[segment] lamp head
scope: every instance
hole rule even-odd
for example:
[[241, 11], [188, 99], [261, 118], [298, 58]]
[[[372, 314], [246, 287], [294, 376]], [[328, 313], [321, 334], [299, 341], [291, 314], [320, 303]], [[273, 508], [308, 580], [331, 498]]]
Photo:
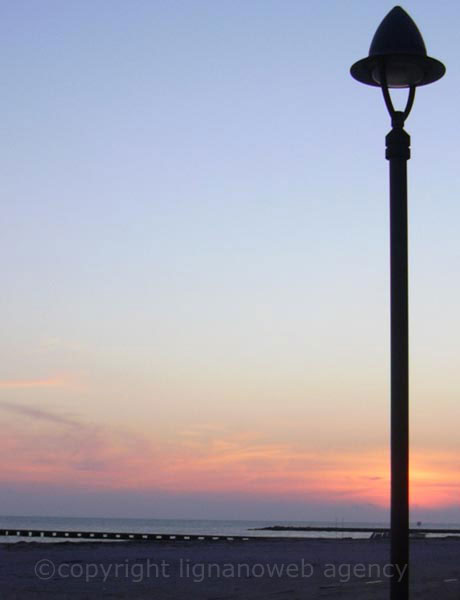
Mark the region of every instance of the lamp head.
[[385, 85], [390, 88], [407, 88], [429, 84], [441, 78], [445, 72], [445, 66], [439, 61], [428, 56], [423, 39], [416, 25], [409, 15], [401, 7], [396, 6], [388, 13], [379, 26], [372, 40], [369, 51], [369, 56], [355, 63], [351, 68], [351, 74], [356, 80], [369, 85], [381, 87]]

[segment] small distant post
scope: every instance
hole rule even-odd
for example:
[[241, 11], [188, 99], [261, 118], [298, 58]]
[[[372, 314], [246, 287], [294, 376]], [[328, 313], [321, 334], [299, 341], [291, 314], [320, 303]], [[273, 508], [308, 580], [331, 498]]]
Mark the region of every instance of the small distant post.
[[[441, 78], [446, 70], [441, 62], [428, 56], [423, 39], [415, 23], [403, 9], [397, 6], [390, 11], [381, 23], [372, 40], [368, 57], [357, 62], [351, 68], [351, 75], [360, 82], [381, 88], [386, 106], [391, 118], [392, 129], [386, 137], [386, 155], [390, 169], [390, 241], [391, 301], [391, 529], [391, 562], [397, 572], [403, 574], [402, 578], [392, 577], [390, 584], [390, 600], [408, 600], [409, 596], [409, 384], [408, 321], [408, 251], [407, 228], [407, 162], [410, 157], [410, 138], [404, 129], [404, 125], [413, 105], [416, 87], [431, 83]], [[405, 88], [409, 90], [406, 105], [403, 111], [395, 110], [390, 93], [390, 88]]]

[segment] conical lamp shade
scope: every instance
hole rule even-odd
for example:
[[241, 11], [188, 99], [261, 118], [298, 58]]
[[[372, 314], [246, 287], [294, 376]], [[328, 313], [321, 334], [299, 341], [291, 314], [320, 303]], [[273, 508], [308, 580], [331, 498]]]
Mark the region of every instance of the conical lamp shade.
[[382, 74], [386, 79], [387, 86], [391, 88], [404, 88], [429, 84], [441, 78], [445, 72], [445, 67], [441, 62], [428, 56], [423, 39], [415, 23], [407, 13], [400, 7], [396, 6], [385, 17], [378, 28], [372, 40], [368, 57], [357, 62], [351, 67], [351, 75], [360, 82], [370, 85], [377, 86], [382, 86]]

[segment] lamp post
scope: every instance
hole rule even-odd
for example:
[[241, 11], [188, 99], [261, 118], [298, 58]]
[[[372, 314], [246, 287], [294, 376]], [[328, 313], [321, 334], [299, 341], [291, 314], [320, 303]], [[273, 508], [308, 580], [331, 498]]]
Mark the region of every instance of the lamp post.
[[[407, 239], [407, 161], [410, 157], [410, 138], [404, 129], [404, 123], [413, 105], [416, 87], [431, 83], [441, 78], [445, 72], [445, 66], [435, 59], [428, 57], [423, 39], [415, 23], [403, 9], [397, 6], [390, 11], [381, 23], [372, 40], [368, 57], [356, 62], [351, 68], [351, 75], [360, 82], [381, 88], [386, 106], [391, 118], [392, 129], [386, 137], [386, 154], [390, 167], [390, 257], [391, 279], [391, 532], [391, 563], [395, 573], [404, 573], [401, 579], [395, 576], [391, 579], [391, 600], [407, 600], [409, 596], [409, 426], [408, 353], [408, 262]], [[409, 90], [406, 106], [403, 111], [394, 109], [389, 88], [405, 88]]]

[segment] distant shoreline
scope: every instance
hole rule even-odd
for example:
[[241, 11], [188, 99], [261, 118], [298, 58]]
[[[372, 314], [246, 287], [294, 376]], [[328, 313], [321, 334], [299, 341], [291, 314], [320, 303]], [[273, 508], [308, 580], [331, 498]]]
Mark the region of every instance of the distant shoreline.
[[[329, 526], [294, 526], [274, 525], [257, 528], [250, 528], [249, 531], [303, 532], [326, 532], [349, 533], [370, 533], [389, 534], [391, 528], [387, 527], [356, 527], [352, 526], [348, 527], [344, 526], [339, 527]], [[412, 528], [408, 530], [412, 536], [431, 534], [450, 535], [453, 537], [460, 535], [460, 529], [446, 528], [423, 528]]]

